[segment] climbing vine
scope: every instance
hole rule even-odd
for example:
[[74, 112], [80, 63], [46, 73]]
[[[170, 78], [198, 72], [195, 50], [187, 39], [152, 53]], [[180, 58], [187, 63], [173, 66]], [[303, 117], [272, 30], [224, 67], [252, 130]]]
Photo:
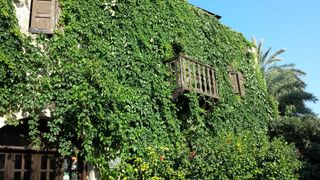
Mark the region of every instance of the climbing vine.
[[[221, 24], [215, 17], [189, 4], [183, 0], [170, 1], [134, 0], [90, 0], [84, 1], [60, 0], [62, 11], [57, 29], [51, 38], [41, 34], [35, 40], [23, 35], [19, 32], [11, 0], [0, 1], [1, 12], [0, 17], [1, 30], [0, 41], [1, 83], [0, 87], [1, 95], [0, 112], [5, 115], [8, 111], [21, 110], [28, 113], [29, 120], [19, 122], [29, 124], [29, 134], [34, 143], [34, 148], [42, 148], [47, 144], [55, 145], [61, 155], [76, 154], [97, 165], [102, 176], [110, 178], [127, 177], [133, 178], [202, 179], [206, 177], [223, 178], [296, 178], [296, 171], [300, 166], [296, 158], [292, 147], [277, 139], [270, 142], [266, 134], [267, 121], [276, 115], [275, 104], [267, 94], [262, 76], [255, 66], [253, 57], [248, 50], [251, 45], [242, 35]], [[165, 62], [179, 51], [215, 68], [220, 98], [218, 102], [207, 101], [213, 108], [209, 112], [199, 104], [199, 95], [192, 93], [187, 94], [182, 98], [184, 102], [175, 103], [171, 100], [174, 87], [168, 81], [169, 75]], [[227, 70], [230, 66], [244, 74], [246, 95], [243, 97], [233, 94]], [[51, 120], [41, 119], [41, 111], [46, 108], [51, 109]], [[117, 159], [121, 159], [115, 166], [109, 164]]]

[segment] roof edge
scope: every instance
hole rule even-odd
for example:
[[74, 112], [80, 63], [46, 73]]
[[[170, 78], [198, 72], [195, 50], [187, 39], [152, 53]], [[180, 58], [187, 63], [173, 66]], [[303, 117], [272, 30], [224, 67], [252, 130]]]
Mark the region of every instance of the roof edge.
[[204, 9], [194, 5], [191, 5], [209, 14], [213, 16], [219, 20], [223, 17], [221, 16], [216, 14]]

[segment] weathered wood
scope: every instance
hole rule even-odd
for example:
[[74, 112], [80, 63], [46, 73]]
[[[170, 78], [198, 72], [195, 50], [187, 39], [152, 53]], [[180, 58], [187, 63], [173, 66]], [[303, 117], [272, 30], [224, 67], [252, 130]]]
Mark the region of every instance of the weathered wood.
[[218, 94], [216, 86], [214, 70], [213, 68], [209, 66], [192, 59], [180, 54], [174, 59], [168, 62], [169, 65], [172, 66], [171, 63], [175, 63], [174, 68], [175, 66], [175, 72], [171, 72], [176, 79], [177, 89], [174, 94], [175, 100], [179, 94], [186, 90], [194, 91], [202, 95], [209, 96], [215, 99], [218, 99]]
[[14, 162], [13, 155], [14, 154], [6, 154], [5, 161], [5, 165], [4, 178], [6, 179], [10, 179], [14, 178], [11, 176], [13, 176], [12, 174], [13, 170], [14, 166], [13, 168], [14, 164], [11, 162]]
[[243, 96], [245, 95], [245, 91], [244, 82], [245, 84], [243, 74], [240, 72], [238, 72], [238, 77], [239, 87], [240, 95]]
[[41, 163], [41, 155], [39, 154], [36, 154], [32, 155], [32, 162], [31, 169], [32, 173], [31, 175], [31, 179], [40, 179], [40, 175]]
[[212, 80], [210, 75], [210, 71], [209, 73], [210, 69], [208, 68], [206, 68], [208, 83], [208, 93], [211, 94], [212, 94], [212, 90], [211, 85]]
[[24, 179], [25, 165], [25, 155], [21, 155], [21, 166], [20, 170], [21, 174], [21, 179]]
[[[45, 171], [46, 175], [46, 178], [49, 180], [50, 179], [50, 175], [51, 169], [53, 167], [50, 167], [50, 163], [51, 159], [48, 157], [44, 157], [46, 158], [47, 158]], [[43, 157], [45, 156], [41, 156]]]
[[57, 5], [56, 0], [33, 0], [32, 3], [32, 7], [30, 28], [30, 32], [35, 33], [41, 33], [52, 34], [55, 28], [55, 25], [57, 21]]
[[182, 88], [184, 85], [184, 60], [183, 62], [181, 56], [179, 56], [178, 63], [180, 67], [180, 83], [177, 85], [180, 85]]
[[19, 152], [24, 151], [22, 152], [37, 153], [46, 153], [53, 154], [57, 153], [56, 149], [38, 150], [40, 151], [30, 149], [29, 147], [17, 146], [6, 146], [0, 145], [0, 151], [3, 152]]
[[215, 95], [216, 92], [214, 91], [216, 90], [214, 81], [215, 81], [214, 77], [214, 73], [212, 69], [208, 70], [210, 71], [209, 74], [211, 81], [210, 82], [211, 90], [211, 94], [214, 95]]
[[201, 73], [202, 75], [201, 70], [201, 66], [198, 64], [197, 63], [198, 67], [198, 78], [199, 86], [198, 90], [201, 90], [202, 88], [202, 77]]
[[[21, 147], [19, 151], [4, 151], [0, 149], [0, 155], [2, 155], [1, 162], [4, 163], [4, 167], [0, 167], [0, 172], [3, 172], [4, 178], [5, 180], [22, 179], [33, 179], [38, 180], [42, 179], [49, 180], [53, 179], [58, 180], [63, 180], [63, 174], [62, 163], [63, 159], [58, 160], [56, 153], [40, 153], [32, 151], [27, 150], [21, 151]], [[79, 167], [81, 171], [79, 178], [85, 180], [87, 176], [86, 172], [87, 170], [85, 161]], [[54, 172], [54, 177], [49, 175]], [[8, 150], [7, 148], [4, 150]], [[70, 172], [72, 171], [70, 168]], [[69, 172], [69, 170], [66, 171]]]
[[236, 73], [232, 72], [230, 76], [233, 90], [234, 93], [238, 94], [239, 93], [238, 80]]
[[186, 71], [185, 69], [186, 75], [186, 82], [185, 83], [187, 84], [185, 84], [188, 89], [191, 88], [191, 82], [192, 84], [191, 79], [191, 73], [190, 66], [190, 62], [186, 61], [185, 60], [186, 64]]
[[238, 71], [237, 72], [235, 71], [231, 68], [229, 68], [229, 76], [231, 83], [233, 91], [233, 93], [238, 94], [241, 96], [244, 96], [245, 95], [244, 78], [242, 73]]
[[196, 91], [197, 87], [197, 81], [196, 68], [196, 63], [193, 62], [192, 65], [193, 63], [193, 78], [194, 88]]
[[207, 91], [207, 83], [206, 72], [205, 74], [206, 69], [205, 66], [202, 66], [202, 71], [203, 79], [203, 83], [204, 87], [203, 91], [206, 95]]
[[215, 89], [215, 93], [214, 91], [215, 95], [218, 95], [218, 90], [217, 85], [218, 87], [215, 75], [215, 71], [213, 69], [212, 74], [213, 78], [214, 82], [213, 80], [214, 86], [213, 86]]

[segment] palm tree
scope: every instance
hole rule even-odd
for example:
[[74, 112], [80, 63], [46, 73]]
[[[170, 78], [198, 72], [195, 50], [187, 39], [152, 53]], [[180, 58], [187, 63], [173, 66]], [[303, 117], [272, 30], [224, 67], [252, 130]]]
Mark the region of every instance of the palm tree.
[[266, 51], [264, 51], [263, 46], [263, 41], [258, 42], [258, 44], [254, 36], [252, 39], [252, 41], [255, 47], [254, 53], [256, 53], [256, 55], [257, 61], [263, 74], [265, 75], [266, 74], [274, 68], [275, 68], [274, 63], [284, 60], [282, 58], [278, 57], [278, 56], [286, 51], [286, 49], [281, 49], [277, 50], [272, 54], [270, 56], [270, 53], [272, 49], [271, 47]]
[[298, 115], [301, 114], [314, 114], [305, 104], [306, 101], [312, 101], [314, 102], [318, 100], [313, 94], [305, 91], [306, 83], [300, 78], [306, 73], [301, 70], [297, 69], [294, 64], [290, 64], [278, 65], [276, 63], [283, 60], [278, 56], [286, 51], [284, 49], [280, 49], [271, 54], [271, 47], [266, 51], [264, 51], [262, 42], [257, 43], [254, 37], [252, 41], [255, 47], [255, 51], [257, 62], [258, 63], [266, 81], [269, 94], [273, 96], [277, 100], [279, 104], [279, 111], [281, 115], [285, 115], [287, 110], [290, 106], [294, 108], [294, 113]]

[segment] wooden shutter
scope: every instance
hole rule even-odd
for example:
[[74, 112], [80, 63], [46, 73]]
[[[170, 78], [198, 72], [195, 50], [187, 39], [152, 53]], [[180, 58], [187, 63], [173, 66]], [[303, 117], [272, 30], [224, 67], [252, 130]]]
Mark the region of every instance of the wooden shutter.
[[41, 33], [52, 34], [55, 28], [55, 25], [57, 21], [57, 15], [56, 13], [57, 9], [57, 5], [56, 0], [33, 0], [32, 3], [31, 16], [31, 20], [30, 27], [29, 31], [33, 33]]
[[244, 77], [242, 73], [238, 71], [234, 71], [233, 69], [229, 67], [228, 69], [229, 73], [229, 76], [232, 87], [233, 93], [238, 94], [241, 96], [244, 96], [245, 94], [245, 90], [244, 83], [245, 85]]
[[245, 95], [245, 91], [244, 82], [245, 84], [243, 74], [240, 72], [238, 72], [238, 76], [239, 88], [239, 93], [242, 97], [243, 96]]
[[229, 75], [232, 87], [234, 93], [239, 93], [238, 90], [239, 90], [238, 85], [238, 81], [236, 73], [232, 72], [230, 72]]

